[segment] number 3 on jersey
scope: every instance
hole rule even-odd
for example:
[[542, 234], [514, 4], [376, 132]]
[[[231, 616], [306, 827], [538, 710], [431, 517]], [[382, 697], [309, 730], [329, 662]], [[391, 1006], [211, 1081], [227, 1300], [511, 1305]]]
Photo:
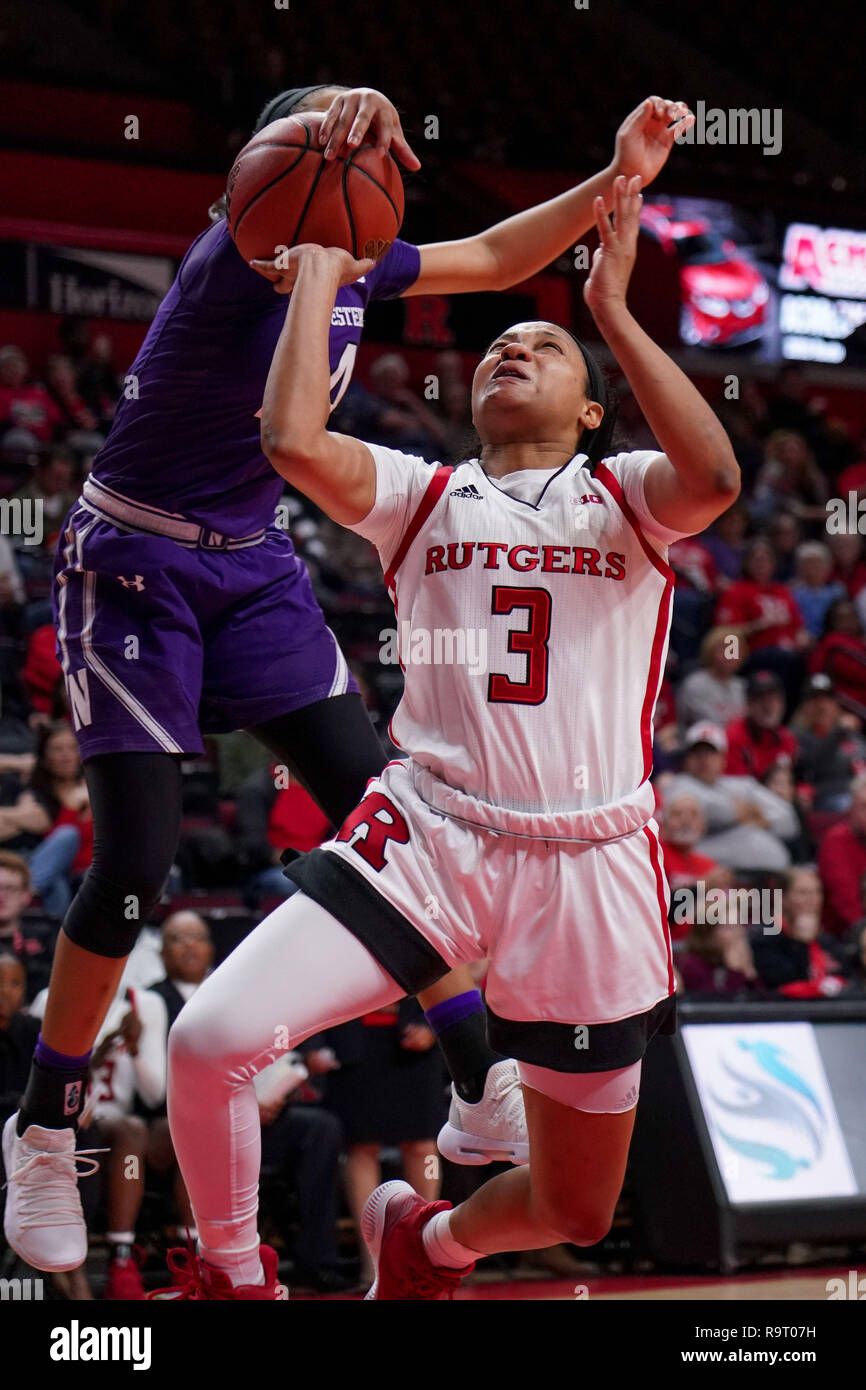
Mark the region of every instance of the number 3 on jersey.
[[529, 615], [527, 628], [509, 628], [507, 650], [509, 654], [518, 654], [526, 656], [526, 679], [516, 682], [503, 673], [490, 673], [488, 683], [488, 702], [538, 705], [544, 702], [548, 693], [549, 643], [551, 627], [552, 603], [551, 594], [546, 589], [493, 586], [491, 611], [492, 615], [506, 615], [522, 609], [527, 610]]

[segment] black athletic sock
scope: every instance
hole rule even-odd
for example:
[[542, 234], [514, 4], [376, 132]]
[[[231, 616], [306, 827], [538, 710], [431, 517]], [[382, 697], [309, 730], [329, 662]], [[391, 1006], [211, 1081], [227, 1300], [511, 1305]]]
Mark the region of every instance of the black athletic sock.
[[82, 1109], [88, 1076], [88, 1066], [64, 1067], [49, 1067], [34, 1057], [25, 1091], [22, 1098], [16, 1129], [19, 1138], [31, 1124], [50, 1129], [77, 1127], [77, 1119]]
[[445, 1000], [426, 1011], [425, 1016], [429, 1025], [436, 1035], [458, 1095], [468, 1103], [475, 1104], [482, 1099], [487, 1075], [492, 1065], [504, 1059], [487, 1042], [483, 1001], [479, 991], [469, 991], [455, 998]]

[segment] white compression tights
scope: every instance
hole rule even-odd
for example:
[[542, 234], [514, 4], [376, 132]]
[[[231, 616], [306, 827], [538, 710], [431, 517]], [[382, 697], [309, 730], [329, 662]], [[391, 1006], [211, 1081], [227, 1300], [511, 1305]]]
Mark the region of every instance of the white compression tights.
[[404, 992], [357, 939], [328, 912], [300, 892], [279, 906], [196, 991], [172, 1028], [169, 1039], [168, 1112], [175, 1149], [192, 1204], [203, 1253], [219, 1252], [218, 1264], [232, 1273], [232, 1252], [237, 1252], [239, 1269], [258, 1245], [257, 1216], [261, 1139], [259, 1111], [252, 1076], [315, 1032], [347, 1021], [403, 997]]

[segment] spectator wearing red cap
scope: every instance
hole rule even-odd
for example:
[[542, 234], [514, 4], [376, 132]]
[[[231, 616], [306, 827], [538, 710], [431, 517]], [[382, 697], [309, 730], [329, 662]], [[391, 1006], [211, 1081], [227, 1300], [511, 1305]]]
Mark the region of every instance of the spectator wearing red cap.
[[762, 670], [753, 673], [748, 680], [746, 688], [746, 711], [743, 716], [730, 722], [726, 728], [728, 748], [726, 771], [729, 775], [750, 776], [762, 782], [771, 768], [778, 763], [791, 764], [796, 760], [798, 746], [796, 736], [782, 724], [785, 708], [785, 696], [783, 682], [774, 672]]
[[825, 835], [819, 849], [818, 866], [825, 894], [823, 918], [825, 931], [837, 938], [844, 938], [862, 915], [861, 892], [861, 881], [866, 871], [866, 772], [857, 776], [851, 786], [851, 803], [845, 820], [830, 828]]
[[850, 805], [852, 780], [866, 769], [866, 741], [853, 717], [843, 715], [833, 683], [827, 674], [819, 673], [810, 678], [805, 688], [802, 703], [795, 719], [799, 748], [796, 770], [796, 779], [810, 789], [812, 809], [821, 812], [846, 811]]

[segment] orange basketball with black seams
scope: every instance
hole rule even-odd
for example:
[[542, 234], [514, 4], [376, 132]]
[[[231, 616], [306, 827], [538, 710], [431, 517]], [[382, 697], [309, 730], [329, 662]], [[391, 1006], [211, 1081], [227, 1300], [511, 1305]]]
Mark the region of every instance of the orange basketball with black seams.
[[404, 191], [399, 168], [389, 153], [379, 154], [374, 145], [365, 143], [348, 155], [326, 161], [317, 134], [325, 113], [304, 113], [275, 121], [258, 133], [239, 154], [226, 182], [228, 228], [244, 260], [274, 258], [278, 247], [310, 243], [344, 248], [357, 258], [378, 258], [386, 251], [400, 230], [404, 211]]

